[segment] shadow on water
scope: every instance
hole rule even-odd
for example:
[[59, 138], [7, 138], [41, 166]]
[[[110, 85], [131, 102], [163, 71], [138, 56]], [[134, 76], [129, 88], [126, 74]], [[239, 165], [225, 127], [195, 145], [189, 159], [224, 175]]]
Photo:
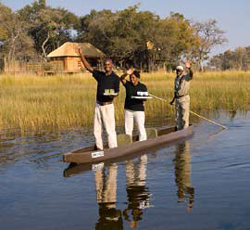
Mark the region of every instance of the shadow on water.
[[99, 218], [97, 223], [96, 224], [96, 229], [123, 229], [122, 215], [121, 210], [117, 209], [116, 206], [117, 198], [116, 200], [117, 194], [117, 164], [113, 163], [115, 164], [110, 164], [108, 167], [96, 169], [95, 174], [96, 197], [99, 210]]
[[152, 207], [149, 202], [152, 195], [147, 187], [146, 188], [147, 166], [148, 158], [146, 154], [137, 158], [137, 161], [133, 160], [127, 161], [125, 166], [126, 170], [127, 202], [127, 206], [123, 213], [124, 219], [129, 222], [130, 228], [138, 228], [138, 222], [143, 219], [143, 213], [145, 209]]
[[[171, 145], [174, 149], [173, 153], [174, 173], [175, 177], [176, 195], [178, 204], [185, 207], [187, 214], [191, 212], [194, 206], [195, 198], [195, 188], [191, 182], [191, 167], [190, 138], [187, 138], [180, 141], [176, 141], [168, 145], [158, 146], [147, 151], [138, 152], [128, 156], [95, 164], [70, 164], [64, 171], [64, 177], [68, 177], [90, 171], [90, 170], [94, 171], [95, 177], [95, 183], [97, 203], [99, 212], [99, 217], [95, 225], [95, 229], [123, 229], [126, 222], [130, 228], [138, 228], [140, 225], [140, 221], [145, 220], [143, 214], [147, 209], [155, 207], [149, 203], [153, 194], [146, 185], [147, 177], [147, 170], [148, 158], [151, 154], [157, 157], [158, 150], [169, 148]], [[117, 166], [119, 162], [123, 162], [125, 168], [127, 201], [125, 202], [126, 206], [125, 208], [117, 208]], [[215, 131], [214, 131], [204, 137], [206, 141], [212, 140], [217, 135], [225, 131], [220, 129]], [[163, 150], [164, 154], [169, 154]], [[201, 139], [203, 137], [198, 134]]]
[[130, 228], [138, 228], [138, 222], [143, 219], [143, 211], [148, 208], [150, 208], [149, 202], [151, 195], [146, 185], [147, 154], [134, 159], [126, 161], [125, 165], [126, 175], [126, 185], [127, 199], [126, 206], [124, 210], [119, 209], [116, 207], [117, 197], [117, 163], [111, 163], [104, 167], [95, 168], [95, 178], [96, 196], [98, 207], [99, 213], [99, 217], [94, 229], [124, 229], [123, 222], [126, 221], [129, 223]]
[[[189, 213], [193, 207], [195, 191], [194, 187], [191, 184], [191, 167], [190, 163], [191, 159], [190, 152], [190, 145], [189, 138], [184, 138], [184, 140], [175, 142], [170, 145], [160, 146], [151, 149], [145, 152], [139, 152], [126, 157], [96, 164], [70, 164], [64, 171], [64, 177], [68, 177], [87, 172], [91, 170], [95, 173], [95, 177], [96, 199], [99, 212], [99, 217], [95, 226], [96, 229], [124, 229], [124, 225], [126, 221], [130, 228], [138, 228], [140, 222], [144, 219], [143, 214], [147, 209], [155, 207], [149, 203], [150, 201], [152, 194], [146, 185], [147, 177], [147, 167], [149, 155], [157, 158], [157, 153], [161, 150], [171, 146], [174, 146], [174, 157], [173, 161], [175, 168], [175, 181], [177, 190], [176, 193], [179, 205], [186, 204], [186, 209]], [[119, 162], [123, 162], [125, 167], [127, 200], [125, 203], [125, 208], [121, 209], [117, 208], [117, 168]], [[168, 155], [169, 152], [163, 151], [164, 155]]]
[[190, 144], [189, 140], [184, 142], [176, 145], [174, 162], [175, 164], [175, 180], [177, 188], [178, 202], [181, 203], [185, 203], [187, 208], [187, 211], [190, 212], [193, 207], [195, 191], [194, 187], [191, 186], [191, 161], [190, 148]]

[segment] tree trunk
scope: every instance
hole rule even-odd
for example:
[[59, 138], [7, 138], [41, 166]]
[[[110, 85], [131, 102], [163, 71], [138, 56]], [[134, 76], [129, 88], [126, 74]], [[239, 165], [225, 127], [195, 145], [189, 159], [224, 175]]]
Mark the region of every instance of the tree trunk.
[[50, 37], [50, 35], [48, 31], [47, 38], [45, 40], [42, 44], [42, 48], [44, 59], [47, 60], [47, 56], [45, 46], [48, 41]]
[[199, 70], [200, 72], [204, 72], [204, 68], [203, 61], [201, 58], [199, 61], [199, 66], [200, 66]]
[[11, 42], [10, 43], [10, 47], [8, 55], [8, 59], [11, 60], [15, 59], [15, 46], [16, 40], [19, 36], [20, 32], [19, 30], [16, 35], [12, 34]]

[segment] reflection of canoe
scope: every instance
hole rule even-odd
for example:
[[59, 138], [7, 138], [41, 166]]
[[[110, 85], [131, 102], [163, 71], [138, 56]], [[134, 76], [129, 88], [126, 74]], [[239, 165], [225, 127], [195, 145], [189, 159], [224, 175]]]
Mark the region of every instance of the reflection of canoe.
[[[123, 157], [131, 154], [137, 152], [154, 147], [159, 145], [166, 144], [185, 138], [193, 134], [193, 125], [188, 128], [180, 131], [175, 131], [175, 127], [167, 128], [163, 128], [156, 130], [152, 130], [155, 131], [155, 135], [148, 135], [149, 139], [148, 140], [139, 142], [137, 141], [119, 146], [120, 147], [109, 149], [104, 149], [103, 151], [97, 150], [97, 151], [92, 147], [87, 147], [79, 149], [74, 150], [70, 152], [63, 154], [63, 162], [80, 163], [96, 163], [112, 159]], [[152, 134], [153, 132], [149, 132]], [[149, 137], [152, 136], [152, 138]]]
[[[81, 173], [87, 172], [93, 170], [92, 165], [93, 164], [88, 163], [84, 164], [80, 164], [70, 163], [68, 167], [64, 170], [63, 175], [65, 177], [69, 177], [73, 175], [75, 175]], [[103, 164], [102, 162], [101, 164]]]

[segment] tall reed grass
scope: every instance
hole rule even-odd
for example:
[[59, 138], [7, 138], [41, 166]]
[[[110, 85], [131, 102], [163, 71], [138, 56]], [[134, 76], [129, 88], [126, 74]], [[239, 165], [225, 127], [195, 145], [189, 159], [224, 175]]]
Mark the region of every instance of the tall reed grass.
[[[41, 132], [43, 131], [60, 130], [79, 127], [83, 127], [92, 124], [96, 90], [96, 83], [89, 73], [76, 75], [61, 75], [41, 77], [42, 76], [20, 75], [0, 75], [0, 130], [14, 128], [20, 129], [22, 132], [29, 131]], [[196, 73], [191, 84], [191, 110], [201, 113], [203, 109], [209, 110], [213, 109], [242, 110], [248, 110], [250, 102], [250, 72], [213, 72], [209, 73]], [[142, 82], [146, 84], [150, 93], [170, 101], [173, 95], [174, 74], [166, 73], [153, 73], [151, 74], [142, 74]], [[174, 108], [159, 100], [153, 99], [146, 102], [146, 122], [155, 116], [168, 117], [174, 120]], [[115, 100], [115, 113], [117, 122], [122, 124], [124, 119], [124, 109], [125, 91], [122, 85], [120, 94]]]

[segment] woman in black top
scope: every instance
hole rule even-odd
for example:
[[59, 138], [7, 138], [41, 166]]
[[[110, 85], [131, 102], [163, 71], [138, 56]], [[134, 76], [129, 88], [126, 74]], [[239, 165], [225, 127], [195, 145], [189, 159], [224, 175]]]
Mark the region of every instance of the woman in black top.
[[[126, 89], [125, 109], [125, 133], [132, 136], [133, 128], [134, 124], [134, 120], [135, 122], [139, 131], [139, 141], [142, 141], [147, 139], [147, 137], [145, 129], [145, 116], [144, 107], [145, 99], [140, 99], [140, 97], [149, 95], [148, 94], [147, 89], [147, 87], [139, 81], [140, 77], [140, 72], [135, 70], [131, 69], [121, 76], [121, 81], [123, 85]], [[130, 77], [130, 82], [125, 79], [128, 74]]]

